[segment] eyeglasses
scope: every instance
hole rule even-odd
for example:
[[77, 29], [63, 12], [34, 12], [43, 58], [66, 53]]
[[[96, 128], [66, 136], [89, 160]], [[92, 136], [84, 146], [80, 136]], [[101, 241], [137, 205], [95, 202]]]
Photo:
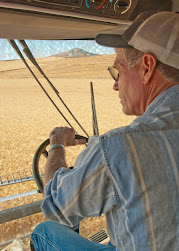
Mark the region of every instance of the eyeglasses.
[[[119, 80], [119, 73], [117, 69], [113, 67], [108, 67], [108, 70], [114, 80], [117, 81]], [[136, 56], [128, 59], [128, 61], [129, 61], [139, 57], [142, 57], [142, 55], [138, 55]]]
[[113, 67], [108, 67], [108, 70], [112, 77], [115, 81], [118, 81], [119, 77], [119, 73], [118, 70]]

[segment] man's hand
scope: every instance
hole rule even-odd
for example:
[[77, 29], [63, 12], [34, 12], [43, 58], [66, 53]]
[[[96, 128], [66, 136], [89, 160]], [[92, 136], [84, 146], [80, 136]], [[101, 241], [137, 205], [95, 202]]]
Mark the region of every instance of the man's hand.
[[61, 144], [65, 146], [73, 146], [81, 144], [85, 144], [86, 142], [86, 140], [84, 139], [75, 139], [75, 130], [73, 128], [63, 127], [57, 127], [50, 133], [49, 137], [50, 141], [50, 145], [57, 144]]
[[[58, 169], [62, 167], [66, 167], [67, 169], [67, 166], [65, 158], [65, 149], [61, 148], [53, 148], [48, 154], [47, 163], [46, 161], [44, 176], [43, 185], [44, 183], [44, 190], [46, 185], [51, 179], [52, 179], [55, 173]], [[50, 145], [59, 144], [61, 144], [65, 146], [74, 146], [80, 144], [85, 144], [87, 140], [83, 139], [75, 139], [75, 131], [73, 128], [63, 127], [57, 127], [50, 133], [49, 137], [50, 141]]]

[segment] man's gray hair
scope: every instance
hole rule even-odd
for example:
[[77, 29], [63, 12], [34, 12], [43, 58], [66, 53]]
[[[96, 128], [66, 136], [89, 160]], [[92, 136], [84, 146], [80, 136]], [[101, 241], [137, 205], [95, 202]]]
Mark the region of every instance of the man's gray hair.
[[[128, 63], [128, 68], [131, 69], [135, 67], [140, 64], [141, 61], [144, 54], [144, 53], [134, 48], [124, 48], [123, 51], [125, 56]], [[168, 79], [170, 81], [176, 83], [174, 82], [179, 82], [179, 70], [177, 69], [162, 63], [161, 62], [157, 60], [157, 62], [156, 66], [160, 71], [164, 78]]]

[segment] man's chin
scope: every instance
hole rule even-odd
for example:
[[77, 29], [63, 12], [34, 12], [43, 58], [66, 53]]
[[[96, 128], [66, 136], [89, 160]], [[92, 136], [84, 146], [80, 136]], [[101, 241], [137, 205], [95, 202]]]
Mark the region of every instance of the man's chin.
[[122, 109], [123, 113], [126, 115], [132, 116], [133, 115], [137, 116], [139, 115], [135, 115], [137, 114], [133, 111], [123, 106]]
[[132, 114], [131, 114], [130, 110], [123, 106], [122, 109], [123, 113], [126, 115], [134, 115]]

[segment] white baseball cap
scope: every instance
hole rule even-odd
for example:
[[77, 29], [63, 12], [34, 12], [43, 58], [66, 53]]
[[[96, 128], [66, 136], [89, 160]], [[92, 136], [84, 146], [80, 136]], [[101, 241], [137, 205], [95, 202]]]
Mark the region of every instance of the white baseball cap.
[[167, 11], [158, 12], [154, 11], [145, 11], [138, 16], [126, 30], [122, 29], [120, 25], [113, 29], [109, 30], [97, 35], [96, 42], [101, 45], [110, 47], [119, 48], [128, 48], [133, 47], [145, 53], [151, 53], [161, 62], [165, 64], [173, 67], [179, 69], [179, 14], [173, 12]]

